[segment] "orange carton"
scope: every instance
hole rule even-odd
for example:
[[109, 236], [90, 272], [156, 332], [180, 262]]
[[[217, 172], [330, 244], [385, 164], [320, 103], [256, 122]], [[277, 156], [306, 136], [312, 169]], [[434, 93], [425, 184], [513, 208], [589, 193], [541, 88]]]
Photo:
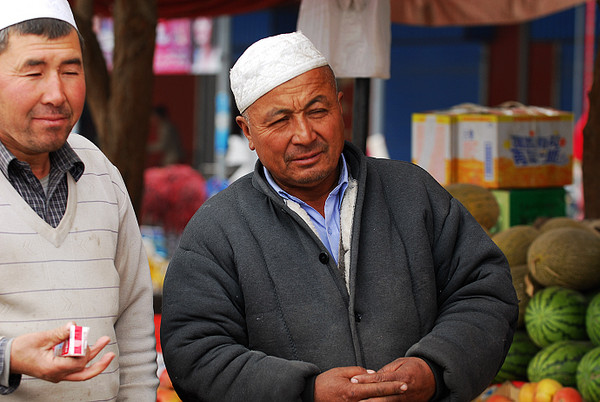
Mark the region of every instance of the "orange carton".
[[456, 155], [457, 133], [457, 117], [462, 114], [486, 113], [490, 108], [470, 103], [462, 103], [447, 109], [412, 114], [411, 156], [412, 162], [420, 166], [429, 172], [440, 184], [445, 185], [456, 182]]
[[412, 162], [420, 166], [430, 173], [440, 184], [445, 185], [455, 182], [454, 152], [453, 148], [455, 143], [456, 121], [456, 116], [440, 112], [432, 112], [430, 113], [413, 113], [412, 119], [411, 157]]
[[572, 181], [572, 167], [573, 157], [572, 148], [573, 114], [549, 109], [527, 107], [518, 109], [492, 109], [486, 114], [462, 114], [457, 117], [456, 174], [456, 181], [481, 185], [488, 188], [536, 188], [569, 185]]

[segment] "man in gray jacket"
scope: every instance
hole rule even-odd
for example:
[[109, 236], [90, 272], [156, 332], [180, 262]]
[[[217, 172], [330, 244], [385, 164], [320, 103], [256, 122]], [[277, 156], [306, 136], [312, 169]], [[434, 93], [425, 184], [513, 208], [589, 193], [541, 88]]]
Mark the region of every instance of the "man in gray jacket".
[[231, 85], [240, 114], [236, 120], [259, 158], [254, 171], [207, 201], [189, 222], [165, 278], [161, 340], [166, 365], [178, 394], [185, 400], [236, 401], [354, 401], [382, 397], [397, 401], [471, 400], [489, 384], [500, 367], [510, 345], [518, 314], [517, 301], [506, 259], [467, 210], [422, 169], [406, 162], [366, 158], [356, 147], [344, 141], [342, 111], [334, 75], [326, 60], [300, 32], [262, 39], [247, 49], [231, 70]]

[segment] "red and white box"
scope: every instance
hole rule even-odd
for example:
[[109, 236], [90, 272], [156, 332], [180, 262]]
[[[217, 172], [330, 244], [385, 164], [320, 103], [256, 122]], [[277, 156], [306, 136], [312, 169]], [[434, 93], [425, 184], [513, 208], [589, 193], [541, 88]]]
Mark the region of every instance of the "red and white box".
[[85, 356], [88, 344], [87, 340], [89, 331], [89, 327], [72, 325], [70, 329], [70, 334], [69, 339], [55, 346], [54, 349], [56, 356]]

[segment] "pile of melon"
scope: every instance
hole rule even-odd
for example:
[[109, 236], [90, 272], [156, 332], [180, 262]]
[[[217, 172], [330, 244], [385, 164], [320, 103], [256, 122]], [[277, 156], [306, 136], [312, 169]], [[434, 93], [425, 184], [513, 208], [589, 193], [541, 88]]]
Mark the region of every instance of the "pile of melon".
[[492, 236], [493, 240], [504, 253], [509, 263], [520, 308], [518, 328], [504, 363], [494, 382], [515, 381], [513, 380], [536, 382], [546, 378], [554, 379], [564, 386], [577, 388], [587, 402], [600, 402], [600, 235], [595, 228], [583, 222], [568, 218], [550, 218], [539, 226], [529, 225], [514, 226]]
[[483, 186], [467, 183], [453, 183], [446, 186], [446, 190], [464, 206], [488, 234], [492, 228], [496, 225], [500, 215], [500, 207], [495, 197], [491, 191]]

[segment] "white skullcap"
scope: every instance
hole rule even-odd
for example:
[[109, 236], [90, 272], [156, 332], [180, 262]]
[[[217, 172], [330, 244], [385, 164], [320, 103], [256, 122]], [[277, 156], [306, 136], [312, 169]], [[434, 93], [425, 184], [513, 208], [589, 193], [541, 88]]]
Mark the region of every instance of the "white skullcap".
[[29, 20], [39, 18], [52, 18], [64, 21], [70, 24], [77, 29], [75, 21], [69, 4], [67, 0], [4, 0], [0, 2], [0, 30], [15, 24]]
[[242, 113], [259, 98], [276, 87], [312, 69], [328, 65], [326, 58], [318, 51], [307, 37], [301, 31], [264, 38], [254, 43], [241, 55], [230, 71], [230, 84], [238, 109]]

